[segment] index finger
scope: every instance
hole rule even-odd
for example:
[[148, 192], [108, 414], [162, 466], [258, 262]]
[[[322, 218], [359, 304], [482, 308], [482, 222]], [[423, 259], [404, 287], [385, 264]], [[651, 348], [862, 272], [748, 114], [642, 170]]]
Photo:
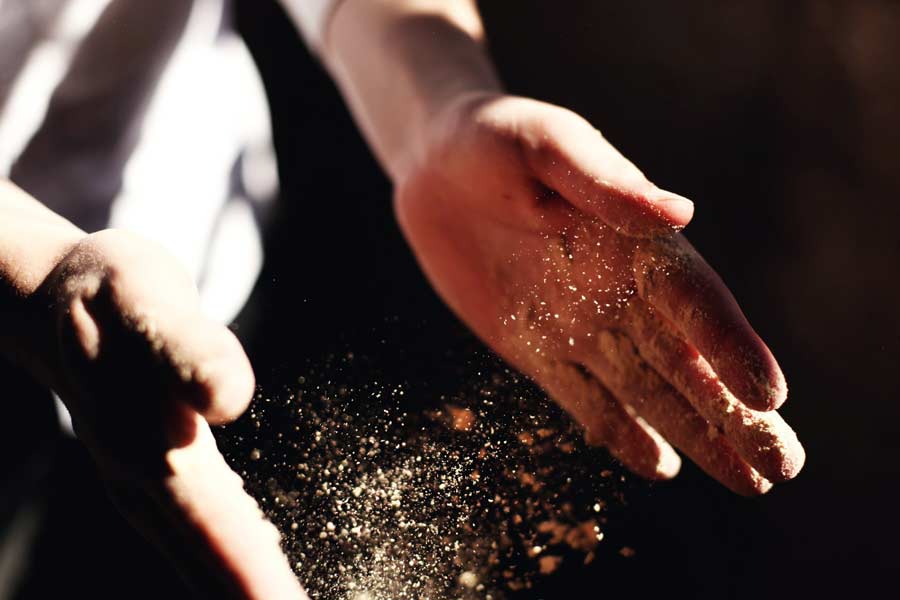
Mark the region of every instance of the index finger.
[[787, 388], [783, 374], [770, 350], [752, 328], [732, 295], [721, 279], [682, 235], [656, 239], [643, 245], [636, 251], [633, 266], [638, 294], [676, 326], [712, 366], [716, 374], [734, 395], [750, 408], [764, 411], [776, 409], [786, 400]]

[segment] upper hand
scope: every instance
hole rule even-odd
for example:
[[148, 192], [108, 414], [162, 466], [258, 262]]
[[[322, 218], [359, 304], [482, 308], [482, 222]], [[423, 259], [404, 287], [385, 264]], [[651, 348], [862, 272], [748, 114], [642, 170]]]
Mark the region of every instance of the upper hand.
[[53, 386], [71, 412], [76, 433], [87, 446], [116, 505], [137, 528], [166, 552], [200, 595], [243, 599], [306, 598], [280, 549], [278, 533], [243, 489], [241, 479], [231, 471], [218, 451], [209, 424], [221, 424], [242, 414], [252, 395], [255, 378], [237, 339], [224, 327], [205, 318], [200, 312], [198, 295], [189, 275], [159, 247], [122, 232], [106, 231], [84, 238], [58, 265], [32, 299], [33, 308], [55, 324], [51, 351], [42, 370], [51, 374]]
[[681, 463], [665, 438], [723, 484], [742, 494], [763, 493], [775, 482], [791, 479], [801, 468], [805, 455], [795, 435], [774, 410], [786, 399], [786, 384], [774, 357], [748, 324], [728, 289], [678, 231], [692, 218], [692, 203], [657, 188], [585, 121], [568, 110], [531, 100], [493, 95], [472, 95], [458, 100], [438, 117], [420, 142], [418, 159], [398, 178], [395, 203], [399, 221], [429, 279], [446, 302], [475, 332], [510, 363], [533, 378], [585, 428], [588, 441], [604, 445], [630, 469], [648, 478], [674, 477]]

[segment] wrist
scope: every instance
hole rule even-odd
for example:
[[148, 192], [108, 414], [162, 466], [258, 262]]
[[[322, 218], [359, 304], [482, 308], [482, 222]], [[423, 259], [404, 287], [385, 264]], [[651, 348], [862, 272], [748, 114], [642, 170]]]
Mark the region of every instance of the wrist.
[[393, 180], [395, 186], [400, 185], [422, 169], [441, 162], [445, 152], [449, 150], [477, 126], [480, 107], [507, 95], [498, 89], [486, 88], [459, 89], [455, 94], [443, 98], [441, 103], [434, 105], [434, 109], [424, 121], [409, 131], [410, 136], [396, 165], [396, 175]]
[[345, 0], [338, 8], [328, 29], [323, 56], [326, 64], [339, 85], [372, 149], [395, 184], [425, 150], [435, 122], [463, 97], [473, 94], [497, 94], [502, 88], [486, 51], [481, 23], [473, 3], [464, 0], [458, 1]]
[[394, 186], [398, 185], [407, 179], [410, 175], [440, 154], [455, 133], [471, 127], [478, 106], [504, 95], [500, 89], [487, 86], [474, 86], [452, 90], [434, 99], [417, 119], [411, 119], [404, 142], [390, 158], [389, 172]]

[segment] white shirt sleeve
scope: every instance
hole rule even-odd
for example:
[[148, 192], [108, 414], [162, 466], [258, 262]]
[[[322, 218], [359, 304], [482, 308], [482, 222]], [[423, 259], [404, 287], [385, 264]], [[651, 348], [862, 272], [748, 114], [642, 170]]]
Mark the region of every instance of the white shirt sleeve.
[[324, 40], [324, 36], [331, 16], [342, 0], [279, 0], [300, 31], [311, 50], [317, 53]]

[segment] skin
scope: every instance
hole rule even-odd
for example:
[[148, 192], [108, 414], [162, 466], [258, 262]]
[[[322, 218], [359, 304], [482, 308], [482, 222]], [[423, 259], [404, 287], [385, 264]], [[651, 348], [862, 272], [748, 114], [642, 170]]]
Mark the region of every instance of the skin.
[[109, 230], [88, 236], [6, 182], [0, 190], [0, 351], [58, 393], [72, 414], [75, 431], [91, 453], [113, 501], [130, 522], [165, 552], [200, 596], [245, 599], [306, 598], [279, 547], [279, 535], [250, 498], [217, 449], [209, 426], [236, 419], [247, 407], [255, 384], [252, 371], [241, 346], [228, 329], [202, 316], [197, 291], [188, 273], [160, 247], [124, 232]]
[[[605, 446], [634, 472], [649, 478], [673, 477], [681, 464], [671, 442], [715, 478], [739, 494], [758, 494], [798, 473], [805, 455], [794, 434], [774, 411], [786, 398], [786, 383], [772, 355], [747, 322], [725, 285], [679, 232], [694, 214], [692, 202], [656, 187], [587, 122], [563, 108], [505, 94], [484, 51], [481, 21], [471, 0], [343, 0], [333, 16], [320, 52], [374, 152], [395, 184], [395, 212], [413, 251], [441, 298], [492, 348], [538, 383], [583, 426], [590, 442]], [[219, 454], [208, 426], [234, 420], [249, 404], [254, 378], [243, 350], [227, 329], [203, 318], [194, 286], [179, 265], [160, 248], [123, 232], [105, 231], [88, 236], [10, 184], [0, 182], [0, 353], [58, 392], [70, 410], [78, 434], [92, 454], [114, 500], [129, 520], [170, 557], [201, 596], [259, 599], [306, 597], [278, 547], [278, 537]]]

